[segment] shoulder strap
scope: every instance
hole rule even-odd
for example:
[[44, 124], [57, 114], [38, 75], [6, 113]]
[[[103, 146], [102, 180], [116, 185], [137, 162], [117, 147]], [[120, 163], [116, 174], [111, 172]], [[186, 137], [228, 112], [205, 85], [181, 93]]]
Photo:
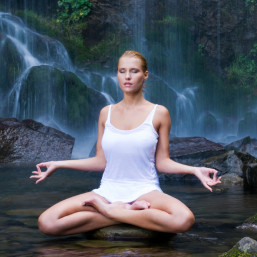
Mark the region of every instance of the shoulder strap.
[[111, 109], [112, 105], [109, 105], [108, 114], [106, 122], [107, 123], [109, 124], [110, 122], [111, 113]]
[[154, 108], [153, 109], [150, 113], [147, 118], [147, 122], [148, 122], [152, 123], [156, 109], [158, 105], [159, 104], [155, 104]]

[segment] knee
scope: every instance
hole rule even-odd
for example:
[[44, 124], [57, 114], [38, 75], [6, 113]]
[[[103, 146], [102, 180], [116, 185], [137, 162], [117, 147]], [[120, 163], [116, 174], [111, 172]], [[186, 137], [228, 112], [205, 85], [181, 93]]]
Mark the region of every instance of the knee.
[[48, 235], [55, 236], [61, 235], [56, 223], [54, 220], [49, 217], [43, 213], [43, 215], [42, 213], [38, 219], [38, 227], [41, 233]]
[[193, 213], [189, 210], [188, 210], [184, 212], [179, 214], [178, 219], [177, 233], [182, 233], [187, 231], [191, 229], [195, 222], [195, 217]]

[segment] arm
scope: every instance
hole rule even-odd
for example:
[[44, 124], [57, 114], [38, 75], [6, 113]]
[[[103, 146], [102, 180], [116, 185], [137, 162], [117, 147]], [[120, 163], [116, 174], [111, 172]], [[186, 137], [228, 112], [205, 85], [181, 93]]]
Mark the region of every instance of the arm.
[[[170, 116], [168, 111], [165, 107], [159, 106], [157, 115], [155, 121], [154, 119], [154, 124], [158, 131], [159, 137], [158, 143], [156, 151], [156, 167], [158, 170], [160, 172], [172, 174], [191, 174], [196, 176], [208, 190], [212, 191], [212, 188], [209, 186], [213, 186], [221, 182], [221, 177], [217, 178], [217, 172], [216, 170], [203, 167], [194, 167], [178, 163], [170, 159], [169, 154], [169, 136], [171, 124]], [[213, 174], [213, 177], [210, 175]]]
[[[37, 171], [35, 171], [31, 172], [35, 175], [30, 176], [31, 179], [37, 179], [36, 184], [42, 181], [46, 178], [53, 174], [57, 169], [61, 168], [81, 170], [90, 171], [102, 171], [104, 170], [106, 165], [106, 161], [103, 150], [101, 144], [102, 139], [104, 131], [106, 118], [107, 118], [108, 108], [109, 107], [105, 107], [101, 110], [98, 123], [98, 136], [96, 148], [96, 154], [94, 157], [85, 159], [73, 160], [56, 161], [44, 162], [36, 165], [37, 169]], [[41, 169], [42, 167], [46, 167], [46, 171], [42, 171]]]

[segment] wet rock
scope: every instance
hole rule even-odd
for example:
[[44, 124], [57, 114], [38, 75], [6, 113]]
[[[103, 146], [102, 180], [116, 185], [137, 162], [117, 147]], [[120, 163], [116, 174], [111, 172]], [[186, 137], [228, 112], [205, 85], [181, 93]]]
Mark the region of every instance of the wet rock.
[[256, 158], [257, 158], [257, 139], [253, 138], [252, 138], [249, 136], [248, 136], [244, 138], [231, 143], [225, 146], [227, 147], [224, 147], [228, 150], [235, 150], [239, 152], [246, 152], [250, 154]]
[[246, 219], [241, 226], [240, 226], [236, 228], [243, 229], [251, 230], [255, 232], [257, 231], [257, 212], [256, 214]]
[[249, 164], [254, 163], [256, 162], [256, 158], [255, 158], [249, 154], [237, 152], [232, 150], [220, 155], [212, 157], [207, 159], [204, 162], [200, 163], [204, 166], [210, 167], [215, 169], [219, 171], [221, 176], [228, 173], [233, 174], [239, 175], [237, 176], [243, 177], [244, 170], [246, 170]]
[[222, 257], [229, 257], [238, 256], [253, 257], [257, 256], [257, 241], [249, 237], [244, 237], [230, 250], [227, 252], [219, 256]]
[[[107, 105], [107, 100], [101, 93], [86, 86], [74, 73], [65, 71], [46, 65], [34, 66], [26, 72], [28, 73], [21, 83], [20, 94], [17, 102], [15, 93], [11, 95], [9, 100], [11, 106], [16, 106], [17, 114], [16, 118], [20, 120], [26, 119], [28, 117], [35, 120], [45, 120], [50, 123], [52, 122], [51, 126], [56, 128], [60, 127], [73, 132], [81, 132], [85, 133], [86, 130], [91, 130], [95, 125], [98, 119], [99, 113], [103, 106]], [[13, 110], [9, 110], [9, 114], [13, 113]]]
[[90, 238], [97, 239], [106, 239], [117, 240], [121, 240], [128, 239], [126, 240], [139, 239], [144, 239], [157, 238], [171, 236], [174, 234], [171, 234], [159, 232], [148, 230], [133, 226], [131, 225], [123, 224], [121, 225], [116, 225], [103, 228], [90, 232], [87, 234]]
[[190, 164], [198, 163], [203, 160], [213, 156], [219, 155], [225, 152], [225, 148], [220, 144], [213, 142], [202, 137], [187, 137], [183, 138], [172, 138], [170, 142], [169, 153], [170, 151], [170, 157], [175, 160], [183, 163]]
[[243, 178], [234, 173], [229, 173], [231, 174], [226, 174], [222, 176], [222, 185], [243, 185], [244, 183], [244, 182]]
[[244, 171], [244, 178], [245, 186], [248, 187], [253, 188], [257, 188], [257, 162], [255, 163], [249, 164], [245, 170]]
[[50, 127], [45, 126], [38, 122], [31, 120], [24, 120], [20, 123], [17, 119], [13, 118], [11, 119], [0, 119], [0, 163], [11, 164], [19, 164], [28, 165], [37, 163], [42, 161], [70, 159], [74, 143], [74, 138], [69, 135]]

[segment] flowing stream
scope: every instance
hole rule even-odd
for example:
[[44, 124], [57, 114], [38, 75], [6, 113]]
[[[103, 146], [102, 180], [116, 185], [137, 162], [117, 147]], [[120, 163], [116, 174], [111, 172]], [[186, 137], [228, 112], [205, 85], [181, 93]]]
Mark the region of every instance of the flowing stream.
[[167, 193], [179, 199], [191, 208], [196, 217], [196, 223], [189, 232], [166, 238], [142, 240], [135, 240], [131, 239], [126, 241], [100, 240], [93, 240], [84, 235], [77, 235], [56, 238], [42, 235], [37, 229], [37, 219], [41, 212], [55, 203], [65, 198], [91, 190], [99, 185], [101, 173], [84, 172], [72, 170], [60, 170], [44, 182], [37, 184], [29, 180], [30, 173], [35, 168], [30, 167], [24, 168], [19, 167], [7, 168], [1, 167], [0, 172], [0, 186], [1, 190], [0, 213], [0, 228], [1, 232], [0, 239], [0, 256], [10, 257], [19, 256], [33, 257], [38, 256], [61, 256], [65, 257], [76, 256], [100, 257], [107, 256], [152, 256], [214, 257], [232, 248], [242, 237], [249, 236], [256, 239], [256, 231], [244, 230], [238, 228], [246, 219], [256, 213], [257, 194], [246, 191], [240, 186], [220, 187], [224, 189], [210, 193], [199, 184], [194, 182], [161, 181], [161, 188]]

